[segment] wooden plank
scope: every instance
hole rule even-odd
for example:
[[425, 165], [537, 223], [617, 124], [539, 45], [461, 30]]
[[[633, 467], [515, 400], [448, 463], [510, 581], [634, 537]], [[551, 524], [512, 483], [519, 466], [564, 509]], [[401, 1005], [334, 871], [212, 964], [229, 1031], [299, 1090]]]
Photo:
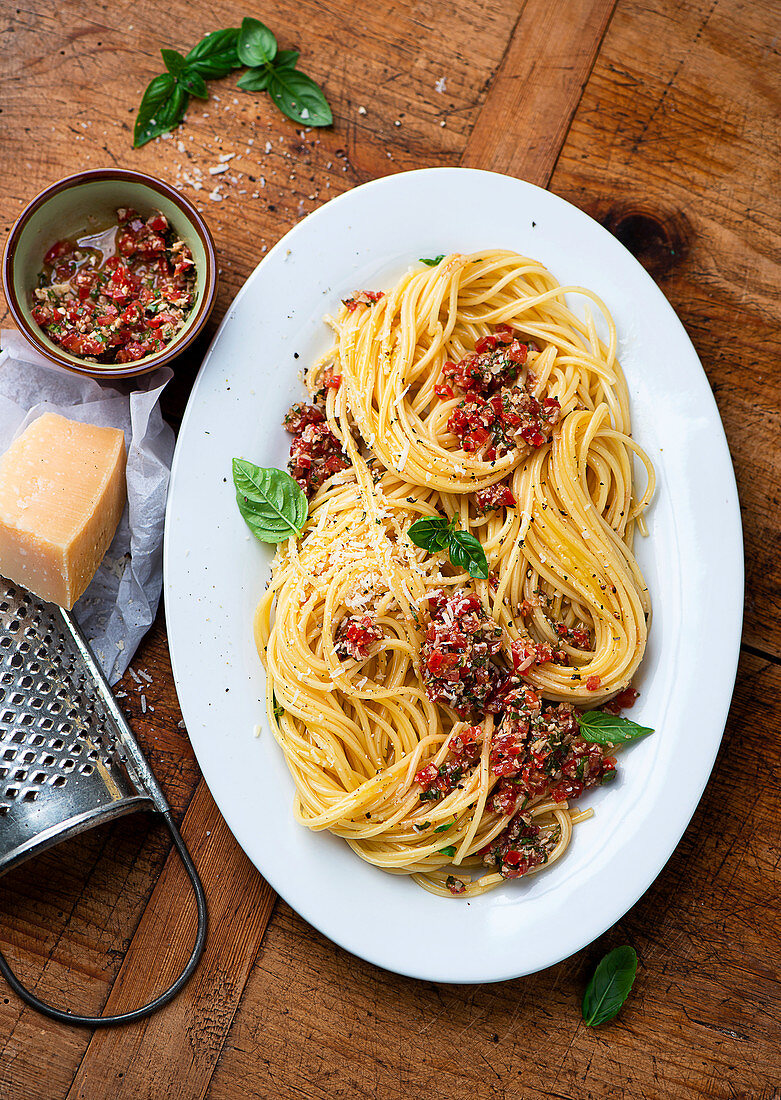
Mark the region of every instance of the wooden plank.
[[[746, 656], [727, 746], [696, 819], [666, 871], [620, 927], [573, 961], [531, 979], [482, 989], [433, 987], [388, 976], [344, 954], [281, 906], [249, 983], [208, 1094], [213, 1097], [359, 1096], [538, 1097], [776, 1097], [779, 989], [767, 966], [778, 940], [778, 861], [771, 842], [780, 806], [766, 760], [777, 758], [778, 671]], [[578, 85], [568, 76], [552, 80], [542, 59], [525, 72], [524, 103], [498, 83], [485, 93], [518, 16], [516, 0], [491, 5], [393, 3], [380, 26], [372, 10], [355, 11], [345, 2], [277, 6], [272, 23], [284, 45], [302, 44], [308, 71], [323, 82], [340, 115], [334, 133], [302, 135], [254, 97], [224, 97], [218, 108], [196, 105], [185, 131], [133, 154], [128, 132], [139, 90], [159, 66], [160, 23], [153, 5], [119, 0], [108, 15], [63, 10], [39, 0], [34, 9], [0, 13], [12, 59], [1, 75], [7, 162], [20, 166], [0, 198], [4, 227], [36, 188], [69, 171], [114, 160], [164, 175], [202, 204], [215, 230], [224, 269], [218, 316], [262, 253], [302, 212], [369, 176], [430, 163], [471, 163], [465, 142], [484, 100], [492, 104], [475, 131], [488, 156], [492, 129], [512, 155], [503, 168], [530, 177], [533, 151], [537, 183], [552, 160], [531, 132], [511, 129], [528, 115], [544, 119], [547, 98], [527, 85], [537, 78], [556, 102], [572, 104]], [[753, 566], [747, 637], [778, 653], [778, 519], [774, 507], [775, 451], [756, 445], [756, 430], [777, 438], [778, 386], [772, 367], [779, 350], [774, 318], [779, 226], [772, 150], [778, 143], [776, 5], [640, 3], [620, 0], [551, 186], [610, 225], [654, 272], [695, 338], [716, 390], [738, 465]], [[18, 959], [32, 975], [51, 953], [39, 989], [52, 994], [71, 983], [74, 1002], [98, 1005], [117, 970], [117, 951], [131, 935], [165, 846], [150, 852], [155, 835], [120, 837], [129, 847], [115, 859], [89, 845], [78, 851], [107, 900], [105, 908], [84, 893], [90, 873], [70, 881], [54, 860], [46, 869], [52, 897], [43, 899], [32, 874], [18, 897], [3, 900]], [[58, 1100], [66, 1094], [88, 1037], [47, 1023], [0, 1000], [0, 1099]], [[170, 683], [164, 632], [159, 622], [140, 664], [154, 677], [153, 714], [143, 715], [136, 685], [126, 701], [155, 767], [183, 810], [196, 776]], [[616, 1024], [594, 1034], [577, 1025], [577, 1004], [587, 971], [602, 950], [626, 938], [637, 945], [643, 964], [634, 998]], [[199, 1062], [188, 1092], [185, 1053], [203, 1039], [177, 1018], [168, 1043], [155, 1036], [149, 1078], [124, 1095], [202, 1095], [212, 1055]], [[243, 15], [227, 0], [217, 0], [206, 16], [172, 0], [170, 21], [185, 47], [203, 32]], [[84, 1063], [83, 1097], [104, 1100], [123, 1079], [92, 1073], [92, 1065], [120, 1074], [122, 1032]], [[217, 203], [186, 182], [196, 165], [204, 173], [223, 150], [242, 158]], [[523, 43], [536, 33], [528, 0], [504, 64], [511, 74], [524, 64]], [[180, 367], [165, 401], [167, 416], [180, 416], [198, 355]], [[207, 1034], [217, 1049], [230, 1020], [230, 1011]], [[547, 38], [549, 48], [568, 30], [561, 21]]]
[[500, 67], [492, 83], [483, 108], [470, 135], [462, 161], [462, 165], [514, 175], [541, 186], [547, 185], [611, 17], [616, 0], [526, 0]]
[[[20, 867], [2, 880], [3, 946], [20, 974], [41, 997], [57, 1005], [89, 1013], [100, 1012], [169, 851], [168, 833], [152, 815], [139, 814], [81, 836]], [[151, 676], [151, 683], [139, 675], [139, 684], [128, 674], [119, 689], [121, 703], [137, 733], [177, 815], [184, 812], [199, 774], [180, 720], [160, 614], [155, 628], [143, 643], [132, 666]], [[33, 1100], [64, 1095], [86, 1047], [90, 1033], [60, 1026], [38, 1015], [12, 996], [0, 998], [0, 1100]], [[141, 709], [142, 688], [147, 700], [146, 716]]]
[[[180, 1097], [199, 1097], [204, 1094], [276, 900], [273, 891], [256, 873], [234, 840], [202, 781], [185, 816], [182, 833], [204, 882], [210, 910], [211, 932], [199, 969], [183, 991], [170, 1005], [145, 1021], [119, 1029], [96, 1031], [66, 1097], [70, 1100], [86, 1100], [107, 1095], [114, 1100], [173, 1100]], [[183, 904], [190, 887], [178, 857], [172, 853], [155, 888], [109, 998], [105, 1012], [122, 1012], [143, 1003], [172, 982], [188, 957], [195, 933], [195, 906]]]
[[[383, 972], [341, 951], [280, 903], [207, 1095], [209, 1099], [330, 1100], [334, 1097], [399, 1100], [420, 1096], [464, 1100], [568, 1098], [682, 1100], [695, 1097], [756, 1099], [777, 1097], [781, 988], [776, 959], [781, 923], [781, 868], [777, 852], [778, 784], [767, 774], [778, 754], [778, 734], [769, 745], [766, 718], [781, 693], [781, 665], [745, 655], [728, 729], [711, 783], [687, 833], [659, 879], [619, 924], [589, 948], [554, 968], [517, 981], [469, 988], [416, 982]], [[616, 1022], [593, 1031], [582, 1026], [579, 1005], [587, 978], [603, 952], [623, 942], [635, 945], [641, 959], [635, 990]]]
[[778, 5], [706, 1], [649, 5], [633, 0], [620, 4], [552, 179], [551, 188], [605, 223], [647, 266], [682, 320], [697, 349], [719, 405], [736, 470], [744, 523], [747, 571], [744, 640], [757, 649], [781, 657], [781, 533], [778, 505], [781, 380], [777, 367], [781, 354], [777, 288], [781, 279], [781, 201], [779, 197], [777, 151], [781, 142], [781, 85], [778, 81], [780, 13]]

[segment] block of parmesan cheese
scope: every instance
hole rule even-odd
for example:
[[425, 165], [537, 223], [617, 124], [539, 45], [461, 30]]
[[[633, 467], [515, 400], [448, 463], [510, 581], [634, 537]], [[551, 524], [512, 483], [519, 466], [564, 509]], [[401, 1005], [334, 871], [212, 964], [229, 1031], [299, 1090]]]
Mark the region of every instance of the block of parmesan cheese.
[[112, 540], [123, 511], [126, 495], [124, 433], [120, 430], [79, 423], [48, 412], [31, 423], [0, 459], [0, 574], [23, 585], [41, 598], [70, 609], [87, 587]]

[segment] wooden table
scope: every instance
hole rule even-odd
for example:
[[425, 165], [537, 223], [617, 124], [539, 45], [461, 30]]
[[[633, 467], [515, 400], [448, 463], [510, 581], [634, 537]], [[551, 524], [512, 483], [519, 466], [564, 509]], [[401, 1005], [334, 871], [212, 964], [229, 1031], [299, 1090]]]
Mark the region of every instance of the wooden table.
[[[776, 0], [569, 0], [400, 0], [365, 8], [349, 0], [283, 0], [264, 11], [223, 0], [205, 6], [181, 0], [69, 4], [35, 0], [31, 6], [2, 8], [2, 228], [7, 231], [22, 206], [44, 185], [81, 168], [117, 164], [144, 169], [177, 184], [205, 210], [216, 238], [223, 277], [211, 330], [263, 252], [307, 211], [372, 177], [417, 167], [460, 164], [504, 171], [550, 188], [605, 224], [648, 268], [676, 309], [697, 347], [720, 406], [737, 471], [746, 531], [747, 593], [743, 650], [732, 712], [715, 770], [691, 825], [662, 875], [618, 925], [577, 956], [536, 976], [498, 985], [447, 987], [407, 980], [375, 969], [329, 943], [272, 894], [231, 838], [199, 775], [176, 704], [162, 611], [134, 660], [149, 708], [142, 714], [140, 686], [127, 675], [122, 702], [182, 824], [209, 893], [213, 925], [206, 954], [194, 980], [172, 1005], [143, 1025], [94, 1034], [49, 1023], [0, 990], [0, 1099], [5, 1100], [320, 1098], [592, 1098], [781, 1098], [781, 985], [779, 981], [781, 592], [781, 522], [778, 507], [781, 208], [779, 201], [781, 7]], [[187, 952], [194, 924], [183, 877], [160, 826], [140, 815], [58, 849], [3, 880], [1, 940], [13, 962], [41, 996], [93, 1011], [128, 1008], [163, 983]], [[208, 30], [237, 23], [249, 12], [269, 20], [283, 47], [300, 46], [303, 67], [325, 86], [337, 120], [332, 130], [302, 133], [263, 97], [235, 92], [232, 78], [218, 83], [208, 104], [193, 102], [183, 129], [136, 152], [130, 147], [133, 118], [145, 84], [160, 69], [159, 46], [186, 49]], [[635, 945], [641, 961], [635, 990], [617, 1021], [595, 1032], [582, 1026], [578, 1005], [588, 975], [602, 952], [623, 941]], [[168, 386], [164, 412], [174, 424], [179, 420], [205, 341]], [[207, 173], [223, 153], [235, 153], [225, 174]]]

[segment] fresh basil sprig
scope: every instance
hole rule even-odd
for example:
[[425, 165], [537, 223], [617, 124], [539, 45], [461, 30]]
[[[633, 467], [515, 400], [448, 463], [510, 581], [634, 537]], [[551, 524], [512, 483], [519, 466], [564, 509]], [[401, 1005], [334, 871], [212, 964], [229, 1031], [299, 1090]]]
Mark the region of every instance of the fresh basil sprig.
[[308, 514], [308, 503], [304, 492], [289, 474], [276, 468], [262, 468], [243, 459], [233, 458], [233, 476], [239, 510], [253, 533], [262, 542], [277, 543], [290, 537], [300, 535]]
[[408, 530], [409, 538], [414, 544], [432, 554], [447, 548], [452, 565], [465, 570], [471, 577], [477, 579], [488, 579], [488, 566], [486, 556], [482, 546], [477, 538], [468, 532], [456, 529], [455, 519], [448, 522], [446, 518], [441, 516], [421, 518], [413, 523]]
[[227, 76], [233, 70], [242, 66], [237, 51], [240, 28], [228, 28], [207, 34], [186, 56], [188, 70], [196, 72], [204, 79], [217, 79]]
[[602, 711], [590, 711], [578, 715], [581, 737], [586, 741], [603, 745], [623, 744], [648, 735], [655, 731], [651, 728], [641, 726], [628, 719]]
[[444, 258], [444, 254], [441, 254], [434, 258], [420, 258], [419, 262], [429, 267], [433, 267], [438, 265]]
[[238, 87], [247, 92], [267, 91], [282, 113], [296, 122], [316, 127], [332, 125], [333, 115], [323, 92], [311, 78], [296, 69], [299, 53], [295, 50], [279, 51], [274, 33], [256, 18], [244, 18], [241, 27], [211, 32], [184, 56], [176, 50], [162, 48], [161, 52], [167, 71], [151, 81], [144, 94], [135, 123], [133, 143], [135, 148], [172, 129], [182, 121], [191, 95], [208, 100], [207, 80], [225, 77], [233, 70], [247, 65], [248, 71], [238, 80]]
[[624, 1004], [634, 983], [637, 967], [637, 954], [631, 946], [625, 945], [616, 948], [607, 954], [600, 962], [587, 986], [582, 1003], [582, 1016], [586, 1026], [595, 1027], [614, 1018]]
[[243, 21], [238, 40], [237, 51], [241, 63], [249, 68], [260, 66], [272, 61], [277, 53], [277, 42], [275, 36], [263, 23], [256, 19], [247, 17]]
[[456, 846], [450, 845], [439, 850], [439, 853], [451, 858], [456, 855]]

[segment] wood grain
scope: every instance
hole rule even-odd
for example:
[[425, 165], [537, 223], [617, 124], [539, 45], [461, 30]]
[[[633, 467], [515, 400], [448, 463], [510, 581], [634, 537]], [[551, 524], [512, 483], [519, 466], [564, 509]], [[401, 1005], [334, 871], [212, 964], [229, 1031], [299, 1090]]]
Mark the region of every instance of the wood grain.
[[[129, 131], [140, 90], [159, 69], [159, 46], [186, 48], [207, 30], [236, 23], [248, 12], [232, 0], [218, 0], [207, 10], [170, 0], [165, 21], [150, 0], [63, 6], [36, 0], [26, 8], [0, 8], [0, 27], [7, 63], [0, 74], [0, 130], [7, 171], [0, 206], [4, 230], [36, 190], [72, 170], [113, 163], [147, 170], [175, 184], [203, 208], [216, 235], [222, 284], [211, 330], [259, 258], [303, 214], [365, 179], [409, 168], [460, 163], [503, 170], [545, 184], [606, 224], [653, 273], [691, 333], [714, 388], [736, 462], [748, 547], [747, 644], [725, 742], [704, 799], [671, 862], [636, 907], [601, 940], [560, 966], [528, 979], [484, 987], [435, 986], [391, 976], [345, 954], [279, 903], [255, 960], [270, 896], [233, 842], [201, 787], [173, 688], [162, 612], [133, 664], [153, 677], [143, 688], [126, 676], [121, 701], [197, 852], [215, 911], [208, 957], [187, 992], [146, 1025], [96, 1036], [56, 1026], [0, 995], [0, 1100], [107, 1100], [115, 1097], [304, 1098], [496, 1098], [780, 1100], [779, 878], [781, 613], [778, 516], [779, 336], [777, 297], [781, 212], [777, 191], [781, 81], [777, 78], [781, 11], [773, 0], [658, 0], [588, 0], [499, 0], [488, 7], [460, 1], [394, 0], [378, 13], [346, 2], [283, 1], [265, 15], [285, 47], [300, 45], [304, 68], [323, 84], [336, 112], [334, 131], [308, 133], [280, 118], [265, 98], [235, 93], [231, 79], [213, 87], [220, 100], [193, 104], [181, 131], [133, 152]], [[43, 996], [89, 1009], [131, 1002], [164, 978], [165, 929], [186, 952], [186, 888], [159, 826], [141, 816], [83, 838], [2, 880], [2, 940], [16, 966]], [[579, 1023], [578, 1004], [587, 975], [603, 951], [620, 942], [634, 943], [642, 960], [636, 989], [617, 1022], [593, 1033]], [[209, 333], [182, 363], [163, 400], [165, 415], [177, 425]], [[236, 154], [217, 188], [207, 170], [227, 151]]]
[[[275, 895], [250, 864], [233, 839], [205, 784], [201, 782], [185, 816], [182, 831], [207, 892], [211, 931], [201, 964], [183, 992], [164, 1010], [142, 1022], [119, 1029], [96, 1031], [67, 1095], [67, 1100], [84, 1100], [109, 1094], [113, 1100], [165, 1100], [204, 1095], [274, 905]], [[106, 1005], [106, 1012], [122, 1012], [150, 999], [177, 976], [189, 956], [195, 933], [195, 904], [184, 905], [190, 887], [178, 857], [172, 853], [153, 893]]]
[[542, 186], [547, 185], [614, 9], [616, 0], [556, 0], [526, 0], [499, 68], [489, 90], [484, 106], [471, 132], [462, 160], [463, 166], [495, 171], [519, 177]]

